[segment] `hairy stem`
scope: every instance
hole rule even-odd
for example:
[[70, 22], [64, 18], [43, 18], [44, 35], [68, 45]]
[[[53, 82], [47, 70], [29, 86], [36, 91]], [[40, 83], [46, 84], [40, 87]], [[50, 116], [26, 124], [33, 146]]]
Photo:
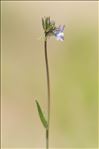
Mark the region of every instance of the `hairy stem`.
[[48, 128], [46, 130], [46, 149], [49, 149], [49, 131], [50, 117], [50, 84], [49, 71], [48, 59], [47, 52], [47, 39], [46, 37], [44, 43], [45, 53], [45, 57], [46, 69], [47, 83], [47, 87], [48, 101]]

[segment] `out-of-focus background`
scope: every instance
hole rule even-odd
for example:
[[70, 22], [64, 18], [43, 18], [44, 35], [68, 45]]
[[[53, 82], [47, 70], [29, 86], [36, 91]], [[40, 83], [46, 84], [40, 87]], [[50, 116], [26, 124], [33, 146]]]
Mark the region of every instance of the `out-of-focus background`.
[[35, 101], [36, 98], [47, 114], [47, 94], [46, 79], [45, 64], [43, 44], [43, 31], [41, 23], [41, 18], [44, 16], [49, 16], [55, 21], [57, 25], [64, 24], [66, 25], [65, 30], [65, 38], [64, 42], [56, 41], [54, 37], [50, 38], [48, 41], [48, 54], [51, 84], [51, 112], [50, 135], [50, 147], [57, 148], [97, 148], [98, 119], [97, 116], [98, 115], [97, 106], [98, 101], [97, 98], [97, 56], [98, 58], [97, 49], [97, 38], [98, 32], [97, 28], [98, 18], [98, 2], [85, 1], [79, 2], [75, 1], [53, 2], [40, 2], [26, 1], [20, 2], [16, 1], [10, 2], [12, 1], [4, 2], [3, 0], [2, 5], [2, 53], [2, 61], [1, 59], [2, 67], [2, 148], [30, 148], [45, 147], [45, 131], [39, 119]]

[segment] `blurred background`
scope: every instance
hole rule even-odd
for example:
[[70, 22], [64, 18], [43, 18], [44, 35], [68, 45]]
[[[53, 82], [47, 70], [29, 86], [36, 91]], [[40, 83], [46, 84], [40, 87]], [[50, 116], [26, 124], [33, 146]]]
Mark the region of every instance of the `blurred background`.
[[41, 20], [42, 16], [50, 16], [56, 23], [56, 25], [65, 24], [65, 38], [64, 42], [56, 41], [54, 37], [51, 37], [48, 41], [48, 54], [50, 74], [51, 94], [51, 110], [50, 133], [50, 148], [97, 148], [98, 138], [98, 113], [97, 84], [98, 70], [97, 68], [98, 64], [97, 60], [98, 54], [97, 48], [98, 32], [98, 2], [86, 1], [79, 2], [77, 1], [52, 2], [50, 1], [46, 2], [40, 1], [42, 2], [25, 1], [21, 2], [15, 1], [2, 1], [2, 38], [2, 52], [1, 50], [2, 58], [1, 62], [2, 64], [2, 127], [2, 148], [45, 148], [45, 131], [39, 119], [35, 101], [37, 99], [47, 115], [47, 95], [46, 76], [43, 41], [43, 32]]

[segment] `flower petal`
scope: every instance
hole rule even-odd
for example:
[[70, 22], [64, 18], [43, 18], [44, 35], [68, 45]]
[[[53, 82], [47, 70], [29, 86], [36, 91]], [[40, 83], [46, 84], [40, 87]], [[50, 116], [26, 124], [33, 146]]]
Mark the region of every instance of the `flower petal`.
[[57, 40], [63, 41], [64, 39], [64, 33], [62, 32], [60, 32], [55, 35], [55, 36]]

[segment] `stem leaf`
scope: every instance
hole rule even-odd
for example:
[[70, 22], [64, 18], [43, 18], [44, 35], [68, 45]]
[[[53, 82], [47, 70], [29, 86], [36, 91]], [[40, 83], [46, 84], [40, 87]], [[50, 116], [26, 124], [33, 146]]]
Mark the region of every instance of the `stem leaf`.
[[37, 100], [36, 99], [36, 103], [39, 115], [41, 121], [44, 127], [47, 128], [48, 126], [48, 124], [45, 118], [41, 108]]

